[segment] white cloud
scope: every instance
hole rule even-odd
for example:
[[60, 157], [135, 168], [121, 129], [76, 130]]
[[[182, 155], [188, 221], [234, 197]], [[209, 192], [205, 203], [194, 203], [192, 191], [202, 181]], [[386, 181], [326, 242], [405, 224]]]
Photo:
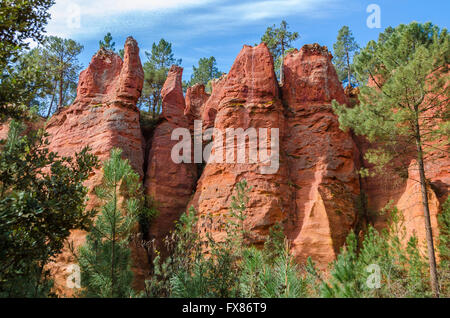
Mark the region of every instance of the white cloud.
[[210, 0], [146, 0], [94, 0], [96, 1], [88, 0], [57, 0], [55, 6], [52, 7], [51, 11], [58, 14], [63, 13], [69, 5], [76, 5], [80, 6], [83, 15], [98, 16], [98, 17], [116, 14], [121, 14], [129, 12], [142, 11], [147, 12], [181, 8], [196, 5], [201, 5], [212, 1]]
[[330, 2], [330, 0], [271, 0], [269, 1], [262, 1], [254, 3], [244, 3], [240, 5], [231, 7], [226, 10], [236, 14], [241, 13], [244, 20], [258, 20], [275, 17], [280, 17], [288, 15], [311, 12], [319, 8], [325, 3]]
[[301, 17], [322, 18], [326, 17], [335, 10], [336, 6], [342, 0], [266, 0], [264, 1], [257, 1], [245, 2], [243, 1], [231, 4], [226, 4], [216, 7], [210, 12], [191, 15], [185, 17], [185, 23], [194, 26], [199, 25], [203, 27], [189, 30], [192, 34], [194, 32], [199, 33], [204, 32], [204, 25], [208, 25], [208, 31], [227, 31], [231, 28], [240, 27], [263, 21], [277, 19], [276, 23], [291, 16]]
[[240, 26], [263, 20], [274, 18], [282, 18], [293, 15], [306, 14], [311, 17], [328, 11], [330, 5], [341, 0], [273, 0], [251, 1], [200, 0], [76, 0], [56, 0], [56, 4], [51, 8], [50, 12], [52, 17], [47, 28], [49, 34], [65, 37], [79, 36], [84, 37], [94, 37], [111, 29], [131, 31], [136, 28], [148, 28], [160, 17], [177, 11], [192, 8], [201, 9], [197, 11], [191, 11], [186, 15], [180, 15], [179, 19], [164, 21], [166, 23], [171, 22], [175, 24], [190, 25], [189, 32], [193, 34], [214, 30], [226, 29], [231, 26]]
[[[204, 5], [215, 0], [122, 0], [56, 0], [55, 5], [50, 9], [51, 19], [47, 27], [48, 34], [66, 37], [76, 34], [95, 34], [102, 27], [109, 24], [116, 24], [120, 16], [133, 13], [162, 13], [192, 7]], [[134, 21], [137, 25], [140, 21]]]

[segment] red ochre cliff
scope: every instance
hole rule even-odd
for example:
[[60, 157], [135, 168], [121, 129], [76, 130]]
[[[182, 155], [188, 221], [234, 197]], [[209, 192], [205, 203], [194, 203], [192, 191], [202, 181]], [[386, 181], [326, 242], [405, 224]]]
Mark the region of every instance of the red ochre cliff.
[[[81, 72], [77, 92], [77, 96], [73, 104], [59, 111], [51, 117], [46, 126], [46, 130], [49, 135], [49, 149], [63, 156], [72, 156], [86, 146], [90, 147], [92, 152], [102, 161], [108, 159], [111, 148], [118, 147], [123, 149], [123, 157], [129, 159], [131, 165], [139, 175], [143, 178], [143, 164], [144, 158], [139, 120], [139, 111], [136, 104], [142, 90], [144, 75], [139, 56], [139, 50], [136, 40], [128, 38], [125, 45], [124, 60], [113, 52], [102, 49], [93, 57], [87, 69]], [[68, 266], [76, 262], [70, 250], [66, 249], [50, 267], [55, 279], [55, 288], [57, 293], [61, 295], [72, 296], [72, 290], [66, 288], [66, 280], [69, 275]], [[88, 209], [99, 207], [99, 202], [93, 194], [93, 188], [101, 182], [102, 174], [100, 169], [90, 176], [85, 185], [89, 188]], [[77, 249], [85, 240], [86, 233], [82, 231], [73, 231], [68, 241]], [[134, 248], [133, 255], [137, 266], [146, 260], [142, 252]], [[133, 267], [137, 280], [142, 279], [145, 266], [136, 267]]]
[[[142, 178], [145, 192], [157, 202], [159, 214], [152, 224], [148, 234], [161, 248], [161, 241], [174, 227], [174, 222], [192, 205], [201, 216], [210, 216], [214, 224], [198, 226], [201, 232], [210, 231], [217, 239], [224, 236], [223, 230], [218, 226], [227, 215], [236, 184], [245, 179], [251, 187], [244, 225], [250, 233], [248, 243], [262, 246], [270, 227], [277, 223], [283, 224], [293, 254], [300, 263], [310, 256], [322, 269], [335, 258], [350, 231], [357, 229], [368, 209], [379, 210], [391, 200], [404, 214], [408, 235], [415, 233], [421, 241], [425, 237], [419, 185], [413, 181], [415, 160], [409, 159], [396, 164], [409, 168], [410, 179], [401, 179], [390, 174], [391, 179], [358, 177], [358, 168], [368, 165], [362, 158], [369, 145], [367, 141], [339, 129], [339, 123], [331, 107], [332, 99], [344, 104], [349, 102], [331, 62], [332, 57], [326, 48], [317, 44], [309, 45], [289, 53], [284, 61], [284, 84], [280, 88], [274, 72], [272, 56], [264, 43], [254, 47], [244, 46], [228, 73], [213, 82], [211, 95], [207, 94], [203, 85], [196, 85], [188, 89], [185, 98], [182, 88], [182, 68], [175, 66], [171, 68], [162, 91], [162, 115], [151, 134], [141, 132], [139, 111], [136, 105], [141, 93], [144, 77], [136, 41], [129, 37], [126, 42], [124, 60], [114, 53], [101, 49], [93, 58], [87, 69], [80, 74], [77, 96], [73, 104], [58, 111], [47, 123], [46, 129], [49, 134], [50, 150], [65, 156], [71, 155], [88, 145], [101, 160], [106, 160], [112, 147], [123, 148], [123, 154]], [[259, 145], [259, 151], [268, 150], [269, 157], [250, 156], [250, 151], [256, 147], [247, 140], [240, 141], [245, 149], [244, 163], [225, 163], [226, 155], [239, 155], [236, 139], [231, 148], [226, 147], [228, 139], [214, 137], [212, 155], [217, 159], [222, 152], [223, 161], [203, 163], [174, 163], [171, 157], [172, 147], [180, 141], [171, 138], [174, 128], [185, 128], [192, 132], [195, 120], [203, 120], [203, 132], [211, 126], [223, 132], [227, 129], [267, 129], [267, 142]], [[435, 155], [434, 160], [426, 160], [428, 177], [430, 181], [430, 204], [434, 234], [438, 234], [436, 216], [448, 194], [449, 174], [449, 157]], [[63, 296], [72, 296], [72, 291], [66, 288], [67, 267], [76, 261], [67, 249], [49, 266], [56, 280], [56, 292]], [[136, 288], [141, 288], [149, 267], [145, 251], [141, 248], [132, 246]], [[100, 183], [102, 175], [100, 169], [92, 174], [86, 184], [90, 190], [88, 208], [98, 207], [99, 203], [92, 194], [93, 187]], [[84, 242], [85, 233], [75, 230], [69, 239], [76, 247]], [[271, 170], [271, 159], [277, 158], [280, 165]], [[380, 217], [374, 219], [377, 226], [382, 227], [385, 220]], [[271, 147], [271, 141], [279, 138], [279, 149]], [[0, 137], [7, 133], [7, 124], [0, 127]], [[367, 199], [367, 206], [360, 203], [363, 192]], [[354, 103], [357, 98], [357, 93], [348, 94]]]

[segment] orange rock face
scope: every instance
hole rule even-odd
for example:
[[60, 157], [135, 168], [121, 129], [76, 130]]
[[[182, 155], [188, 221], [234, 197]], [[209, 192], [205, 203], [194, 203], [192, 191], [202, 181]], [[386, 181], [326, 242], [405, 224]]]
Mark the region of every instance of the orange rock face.
[[[45, 118], [38, 116], [32, 121], [26, 121], [24, 126], [24, 130], [23, 132], [24, 134], [29, 132], [30, 131], [38, 130], [43, 128], [45, 124]], [[7, 121], [3, 123], [0, 123], [0, 140], [5, 140], [7, 139], [10, 127], [10, 121]]]
[[210, 95], [205, 92], [205, 86], [202, 84], [197, 84], [188, 88], [186, 94], [185, 99], [186, 107], [184, 113], [184, 115], [188, 117], [189, 121], [192, 122], [195, 120], [201, 120], [202, 118], [205, 103], [206, 103], [210, 96]]
[[[255, 244], [263, 244], [269, 228], [277, 222], [284, 222], [287, 218], [289, 212], [288, 208], [290, 200], [286, 165], [282, 165], [272, 173], [264, 174], [261, 169], [269, 164], [257, 159], [255, 163], [250, 163], [250, 149], [256, 150], [250, 143], [248, 137], [240, 145], [245, 151], [245, 159], [243, 163], [237, 162], [237, 143], [234, 136], [226, 137], [226, 130], [232, 128], [241, 128], [245, 131], [249, 128], [255, 128], [256, 132], [261, 128], [278, 128], [280, 139], [284, 133], [284, 120], [283, 109], [279, 95], [278, 85], [273, 68], [273, 63], [269, 50], [263, 43], [256, 47], [244, 46], [227, 76], [222, 80], [221, 87], [211, 96], [218, 105], [211, 105], [211, 109], [217, 109], [214, 128], [223, 133], [223, 139], [215, 138], [213, 155], [219, 157], [219, 152], [223, 162], [207, 163], [197, 186], [197, 190], [191, 203], [197, 210], [200, 216], [210, 216], [212, 220], [212, 235], [219, 239], [225, 234], [217, 226], [229, 216], [229, 208], [236, 183], [245, 179], [251, 188], [244, 226], [250, 233], [249, 242]], [[268, 129], [267, 133], [269, 137], [264, 147], [269, 148], [269, 153], [276, 150], [270, 147], [270, 141], [274, 138], [273, 131]], [[234, 160], [227, 164], [226, 152], [234, 154]], [[199, 228], [204, 232], [207, 227], [201, 223]], [[280, 161], [285, 161], [283, 154], [280, 154]], [[233, 146], [227, 147], [227, 141], [232, 142]], [[212, 104], [209, 100], [206, 104]]]
[[173, 65], [169, 72], [161, 93], [162, 99], [162, 121], [156, 128], [154, 132], [148, 156], [148, 165], [145, 180], [145, 184], [146, 194], [150, 195], [157, 202], [159, 214], [157, 218], [153, 221], [150, 230], [150, 239], [157, 239], [158, 247], [162, 251], [162, 246], [161, 241], [174, 227], [174, 223], [186, 209], [186, 206], [194, 190], [197, 177], [197, 169], [194, 163], [174, 163], [171, 157], [172, 147], [178, 143], [178, 140], [171, 140], [172, 132], [177, 128], [189, 128], [189, 122], [184, 114], [185, 104], [182, 88], [182, 68]]
[[123, 61], [117, 54], [102, 48], [93, 58], [88, 68], [81, 72], [77, 92], [77, 96], [74, 104], [87, 104], [96, 105], [96, 103], [103, 104], [113, 104], [132, 107], [131, 108], [135, 107], [137, 100], [141, 94], [143, 83], [143, 71], [139, 56], [139, 49], [135, 40], [130, 37], [126, 41]]
[[335, 98], [339, 103], [346, 103], [346, 98], [341, 84], [337, 77], [335, 69], [331, 62], [332, 57], [327, 48], [316, 44], [306, 45], [299, 51], [295, 50], [287, 55], [284, 64], [284, 69], [283, 100], [289, 105], [300, 105], [306, 103], [312, 104], [317, 102], [318, 104], [329, 103]]
[[[420, 245], [424, 252], [426, 252], [426, 235], [424, 213], [420, 183], [415, 180], [420, 180], [417, 163], [413, 160], [409, 167], [409, 177], [406, 181], [405, 189], [398, 200], [396, 204], [399, 210], [403, 212], [404, 220], [404, 224], [406, 231], [404, 241], [405, 245], [409, 238], [414, 235], [419, 239]], [[440, 210], [440, 204], [438, 198], [432, 188], [428, 186], [428, 195], [430, 214], [431, 224], [434, 238], [439, 237], [438, 221], [437, 217]]]
[[[61, 156], [72, 156], [86, 146], [90, 147], [92, 152], [102, 161], [108, 159], [111, 148], [118, 147], [123, 149], [123, 156], [129, 159], [134, 170], [143, 177], [143, 159], [141, 133], [139, 122], [139, 111], [136, 106], [143, 84], [143, 72], [139, 57], [139, 51], [136, 41], [128, 37], [125, 46], [124, 62], [117, 54], [102, 49], [93, 57], [89, 67], [80, 74], [79, 84], [76, 99], [72, 105], [57, 112], [48, 122], [46, 130], [49, 134], [50, 150], [56, 152]], [[67, 288], [66, 281], [69, 274], [68, 266], [75, 262], [71, 252], [67, 248], [50, 267], [55, 279], [55, 289], [58, 294], [64, 296], [71, 296], [73, 291]], [[89, 209], [97, 207], [99, 203], [92, 194], [93, 188], [101, 183], [102, 173], [99, 169], [85, 183], [90, 191]], [[76, 250], [85, 240], [85, 233], [81, 231], [74, 231], [68, 241], [73, 242]], [[144, 274], [142, 269], [134, 267], [137, 280], [142, 279]], [[143, 256], [141, 261], [146, 262]]]
[[[236, 184], [245, 179], [251, 188], [244, 225], [249, 234], [248, 243], [260, 246], [264, 243], [270, 227], [278, 223], [283, 224], [294, 255], [301, 263], [310, 256], [322, 269], [335, 258], [349, 231], [359, 224], [361, 189], [368, 197], [369, 210], [382, 209], [391, 199], [404, 212], [408, 234], [424, 235], [420, 190], [416, 183], [402, 179], [390, 172], [390, 178], [358, 178], [357, 169], [368, 164], [361, 158], [371, 144], [342, 131], [331, 107], [332, 99], [342, 103], [357, 103], [357, 90], [348, 90], [346, 96], [331, 61], [332, 57], [327, 48], [316, 44], [305, 46], [288, 54], [284, 61], [284, 83], [280, 89], [274, 70], [273, 59], [265, 44], [243, 47], [228, 74], [212, 82], [212, 95], [206, 94], [203, 84], [188, 88], [185, 98], [182, 89], [182, 68], [172, 65], [162, 91], [162, 113], [155, 130], [141, 131], [136, 103], [141, 93], [144, 77], [136, 42], [130, 38], [126, 42], [124, 60], [111, 52], [102, 49], [94, 56], [88, 68], [82, 72], [74, 104], [57, 112], [48, 122], [46, 129], [49, 134], [50, 150], [65, 156], [72, 156], [88, 144], [101, 161], [107, 159], [112, 148], [119, 147], [143, 180], [145, 192], [156, 201], [159, 214], [152, 222], [148, 236], [155, 240], [160, 251], [164, 252], [162, 241], [170, 232], [181, 214], [193, 205], [201, 216], [199, 230], [211, 232], [213, 237], [221, 239], [225, 234], [221, 225], [228, 215]], [[187, 162], [175, 163], [171, 152], [181, 139], [171, 140], [174, 130], [181, 127], [190, 132], [187, 142], [192, 146], [193, 121], [203, 120], [202, 134], [206, 133], [207, 128], [214, 128], [221, 133], [211, 140], [203, 139], [201, 144], [211, 147], [214, 161], [199, 163]], [[436, 227], [436, 216], [448, 193], [449, 175], [449, 161], [447, 156], [432, 154], [426, 161], [427, 176], [430, 180], [430, 202], [433, 226]], [[71, 253], [66, 249], [50, 267], [56, 282], [56, 290], [59, 295], [71, 296], [73, 291], [66, 289], [67, 267], [75, 262]], [[136, 288], [140, 289], [149, 266], [146, 252], [135, 246], [133, 252]], [[96, 171], [85, 184], [91, 190], [102, 181], [101, 171]], [[76, 248], [84, 243], [85, 233], [75, 230], [70, 238]], [[416, 172], [411, 156], [396, 165], [409, 168], [410, 177]], [[97, 207], [99, 203], [90, 192], [89, 208]], [[242, 128], [243, 139], [226, 132]], [[7, 125], [0, 127], [0, 139], [7, 133]], [[386, 221], [378, 217], [374, 221], [381, 227]], [[251, 136], [256, 137], [256, 144], [250, 141]]]
[[9, 131], [9, 123], [7, 122], [0, 124], [0, 140], [5, 140], [7, 138]]
[[[402, 212], [404, 219], [404, 225], [406, 230], [405, 237], [401, 239], [406, 243], [412, 235], [416, 236], [424, 252], [426, 252], [426, 238], [425, 225], [419, 174], [414, 151], [404, 153], [403, 157], [397, 159], [390, 165], [385, 168], [383, 173], [368, 177], [363, 178], [361, 184], [363, 190], [367, 196], [367, 208], [370, 213], [370, 220], [376, 228], [380, 230], [386, 227], [388, 215], [377, 213], [391, 202], [395, 206]], [[435, 238], [439, 237], [438, 216], [442, 208], [442, 205], [448, 196], [449, 172], [449, 168], [450, 164], [448, 158], [445, 154], [440, 153], [440, 155], [434, 154], [425, 157], [425, 166], [426, 176], [430, 183], [428, 190], [428, 195], [430, 214], [433, 236]], [[373, 146], [368, 141], [361, 137], [357, 137], [356, 141], [363, 156], [368, 148]], [[372, 166], [364, 160], [361, 160], [363, 167], [369, 168]], [[399, 175], [399, 171], [403, 171], [403, 176]]]
[[347, 234], [354, 226], [357, 220], [356, 201], [360, 191], [355, 161], [358, 151], [350, 135], [340, 130], [337, 118], [331, 108], [331, 101], [335, 99], [342, 103], [346, 101], [343, 89], [331, 61], [331, 55], [326, 48], [315, 45], [307, 45], [300, 50], [289, 54], [284, 61], [285, 78], [282, 93], [288, 108], [286, 114], [287, 131], [283, 145], [286, 153], [290, 179], [293, 185], [292, 216], [289, 220], [287, 230], [292, 243], [293, 254], [302, 262], [310, 255], [318, 264], [323, 266], [332, 261], [345, 241]]
[[[225, 134], [226, 129], [232, 128], [279, 129], [279, 167], [274, 173], [264, 174], [260, 169], [264, 164], [260, 162], [250, 163], [249, 151], [252, 146], [246, 138], [245, 148], [245, 163], [207, 163], [199, 181], [195, 195], [190, 204], [194, 205], [201, 216], [209, 216], [213, 223], [211, 228], [204, 224], [199, 225], [201, 230], [210, 229], [217, 238], [225, 234], [215, 227], [226, 218], [236, 183], [245, 179], [252, 188], [246, 214], [245, 227], [250, 233], [249, 242], [258, 245], [264, 242], [269, 228], [278, 222], [284, 224], [286, 233], [291, 242], [292, 251], [300, 262], [310, 256], [323, 267], [333, 259], [357, 221], [356, 204], [360, 189], [355, 163], [358, 151], [350, 135], [340, 130], [338, 122], [331, 108], [331, 101], [335, 99], [342, 103], [346, 102], [346, 97], [331, 62], [331, 56], [326, 48], [316, 45], [309, 45], [288, 55], [284, 63], [285, 78], [281, 93], [273, 70], [273, 61], [266, 46], [262, 44], [256, 47], [244, 46], [228, 74], [217, 83], [211, 96], [205, 104], [202, 119], [208, 118], [207, 113], [215, 113], [214, 127]], [[214, 139], [213, 155], [229, 152], [237, 154], [236, 146], [229, 150], [224, 136], [223, 140]], [[212, 121], [206, 121], [208, 126]]]
[[346, 97], [331, 61], [331, 55], [326, 48], [316, 45], [308, 45], [288, 55], [284, 63], [285, 78], [281, 93], [273, 69], [273, 61], [266, 46], [262, 44], [256, 47], [244, 46], [228, 74], [216, 86], [204, 107], [203, 118], [207, 118], [206, 114], [215, 110], [214, 128], [224, 133], [223, 141], [215, 137], [213, 155], [230, 152], [237, 154], [236, 144], [231, 150], [227, 147], [225, 131], [231, 128], [279, 129], [279, 168], [271, 174], [261, 173], [262, 162], [250, 163], [249, 150], [253, 147], [246, 138], [244, 163], [207, 163], [199, 181], [195, 195], [190, 204], [194, 205], [201, 216], [209, 216], [208, 221], [213, 223], [211, 227], [201, 223], [199, 229], [212, 231], [215, 236], [220, 238], [225, 233], [215, 227], [223, 222], [227, 215], [236, 183], [245, 179], [251, 188], [244, 226], [250, 233], [249, 243], [259, 245], [264, 242], [269, 228], [278, 222], [284, 224], [286, 233], [291, 242], [292, 251], [299, 261], [304, 261], [309, 255], [320, 265], [324, 266], [332, 261], [357, 221], [357, 210], [356, 205], [360, 188], [355, 162], [359, 154], [351, 135], [340, 130], [337, 119], [331, 108], [331, 101], [335, 99], [342, 103], [346, 102]]
[[211, 95], [207, 100], [202, 108], [202, 115], [201, 120], [202, 118], [204, 128], [209, 128], [214, 126], [214, 122], [217, 114], [217, 108], [219, 104], [219, 100], [222, 94], [222, 89], [226, 79], [226, 75], [224, 75], [220, 78], [212, 81], [212, 91]]
[[143, 173], [143, 156], [141, 152], [141, 133], [139, 123], [139, 112], [136, 106], [137, 100], [140, 96], [143, 84], [143, 73], [139, 58], [137, 43], [130, 37], [126, 43], [124, 61], [115, 53], [102, 49], [93, 57], [89, 67], [80, 74], [79, 85], [77, 91], [77, 97], [72, 105], [61, 110], [51, 118], [46, 127], [47, 132], [49, 133], [50, 149], [62, 155], [72, 155], [86, 146], [90, 146], [93, 152], [102, 161], [108, 158], [110, 150], [114, 147], [120, 146], [124, 152], [124, 157], [129, 158], [131, 165], [142, 177]]

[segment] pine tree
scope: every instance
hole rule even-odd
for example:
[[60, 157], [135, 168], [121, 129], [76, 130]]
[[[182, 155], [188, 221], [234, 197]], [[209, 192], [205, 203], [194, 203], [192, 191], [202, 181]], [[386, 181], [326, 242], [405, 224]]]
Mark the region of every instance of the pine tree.
[[[201, 237], [197, 229], [198, 223], [197, 213], [192, 206], [187, 213], [183, 214], [177, 223], [174, 233], [165, 240], [170, 254], [165, 260], [161, 259], [157, 251], [154, 261], [154, 272], [151, 278], [146, 283], [146, 294], [150, 297], [235, 297], [239, 295], [239, 280], [241, 269], [240, 264], [245, 249], [244, 244], [246, 233], [244, 226], [245, 214], [249, 188], [245, 180], [236, 184], [236, 193], [232, 198], [228, 220], [224, 225], [227, 235], [224, 240], [217, 241], [207, 233], [206, 239]], [[210, 257], [205, 257], [203, 253], [207, 247]]]
[[219, 71], [216, 65], [216, 59], [212, 56], [208, 58], [200, 58], [198, 63], [198, 67], [193, 66], [193, 73], [191, 79], [187, 85], [192, 86], [198, 83], [205, 85], [207, 85], [210, 81], [223, 75], [223, 73]]
[[75, 97], [78, 77], [78, 73], [81, 68], [77, 57], [82, 51], [84, 46], [71, 39], [65, 39], [54, 36], [45, 37], [43, 48], [43, 58], [48, 64], [50, 74], [53, 84], [53, 90], [52, 99], [48, 109], [48, 118], [52, 111], [53, 102], [56, 101], [57, 109], [61, 108], [68, 103]]
[[305, 288], [305, 292], [308, 297], [314, 297], [316, 298], [320, 296], [322, 283], [323, 283], [323, 278], [320, 271], [316, 267], [315, 263], [310, 256], [308, 257], [306, 262], [303, 266], [303, 270], [306, 287]]
[[349, 86], [352, 86], [351, 80], [352, 78], [352, 60], [355, 54], [359, 47], [354, 38], [351, 31], [348, 26], [343, 26], [338, 32], [337, 41], [333, 44], [334, 56], [333, 61], [337, 71], [340, 81], [343, 81], [347, 77], [347, 82]]
[[322, 296], [327, 298], [330, 297], [349, 298], [360, 297], [360, 286], [358, 278], [357, 249], [357, 241], [354, 232], [351, 232], [347, 238], [345, 247], [341, 251], [333, 265], [330, 282], [322, 284]]
[[444, 297], [450, 297], [450, 197], [448, 197], [446, 201], [443, 205], [442, 211], [438, 217], [439, 229], [440, 231], [438, 248], [439, 250], [440, 262], [439, 266], [440, 270], [441, 285], [442, 293]]
[[235, 195], [232, 196], [228, 215], [224, 225], [226, 236], [224, 240], [216, 240], [207, 233], [207, 245], [210, 250], [211, 257], [206, 260], [208, 283], [208, 288], [214, 297], [226, 298], [227, 297], [237, 297], [239, 293], [239, 277], [241, 270], [240, 263], [243, 257], [247, 242], [248, 232], [245, 227], [246, 209], [249, 199], [249, 193], [252, 189], [248, 185], [246, 180], [242, 180], [235, 185]]
[[139, 177], [132, 169], [128, 161], [121, 159], [121, 149], [113, 149], [109, 160], [104, 163], [103, 170], [103, 180], [102, 185], [96, 188], [96, 194], [104, 203], [94, 225], [88, 234], [86, 244], [80, 248], [78, 260], [81, 270], [82, 295], [89, 297], [129, 297], [134, 294], [131, 287], [133, 276], [131, 269], [131, 259], [129, 243], [132, 230], [136, 223], [141, 205], [135, 194], [139, 193], [140, 186]]
[[115, 42], [111, 41], [113, 40], [112, 36], [110, 32], [108, 32], [104, 37], [104, 39], [99, 41], [99, 45], [100, 49], [102, 48], [115, 52]]
[[272, 264], [277, 257], [281, 255], [285, 248], [285, 236], [283, 230], [283, 225], [277, 223], [269, 229], [269, 235], [267, 240], [264, 245], [263, 253], [265, 258], [264, 262], [268, 264]]
[[209, 294], [203, 268], [205, 263], [202, 252], [203, 247], [200, 236], [196, 229], [198, 222], [197, 212], [192, 206], [187, 213], [183, 213], [175, 225], [175, 231], [164, 240], [170, 255], [165, 259], [161, 258], [159, 251], [154, 251], [155, 257], [153, 261], [153, 273], [147, 282], [145, 292], [148, 297], [205, 297]]
[[247, 247], [243, 250], [242, 259], [239, 272], [239, 296], [244, 297], [286, 298], [307, 297], [307, 283], [301, 274], [300, 268], [296, 261], [290, 254], [290, 247], [280, 224], [275, 224], [269, 231], [269, 236], [264, 246], [264, 250], [259, 250], [254, 247]]
[[264, 282], [263, 286], [262, 297], [279, 298], [291, 298], [306, 297], [306, 283], [301, 276], [299, 267], [295, 259], [290, 254], [290, 248], [288, 243], [285, 239], [285, 247], [281, 251], [280, 255], [276, 258], [272, 266], [266, 265], [266, 270], [264, 273]]
[[140, 106], [144, 105], [148, 107], [148, 110], [151, 114], [153, 119], [156, 119], [159, 115], [162, 106], [161, 91], [167, 77], [168, 72], [172, 64], [181, 65], [181, 59], [175, 59], [174, 54], [172, 51], [172, 44], [163, 39], [162, 39], [157, 43], [153, 43], [151, 52], [145, 52], [147, 59], [143, 66], [144, 72], [144, 86], [142, 91], [142, 95], [139, 101]]
[[265, 33], [262, 37], [260, 41], [265, 43], [271, 52], [273, 58], [276, 65], [279, 65], [279, 72], [276, 70], [279, 76], [280, 82], [282, 85], [283, 81], [283, 63], [285, 55], [286, 50], [292, 47], [291, 44], [300, 37], [297, 32], [292, 32], [288, 31], [288, 25], [286, 21], [282, 20], [279, 27], [275, 25], [267, 28]]
[[321, 291], [321, 297], [364, 297], [427, 297], [431, 296], [428, 280], [426, 259], [419, 253], [417, 237], [412, 236], [405, 247], [403, 242], [406, 236], [406, 230], [402, 214], [390, 203], [383, 209], [383, 213], [389, 213], [387, 228], [380, 232], [369, 226], [359, 249], [357, 247], [357, 237], [352, 231], [347, 238], [346, 244], [332, 266], [329, 279], [322, 282]]
[[431, 285], [435, 296], [439, 295], [435, 255], [428, 200], [428, 188], [424, 164], [426, 152], [432, 151], [442, 151], [439, 147], [440, 140], [448, 134], [448, 120], [449, 116], [448, 105], [450, 93], [448, 65], [450, 61], [450, 37], [445, 29], [441, 30], [429, 23], [424, 24], [412, 23], [408, 25], [401, 25], [382, 34], [378, 43], [371, 41], [355, 60], [355, 69], [360, 79], [369, 76], [377, 87], [362, 87], [359, 97], [360, 104], [351, 109], [333, 102], [334, 109], [339, 116], [340, 125], [344, 129], [350, 127], [359, 135], [364, 135], [378, 146], [367, 153], [366, 159], [380, 168], [390, 163], [395, 156], [415, 156], [420, 178], [430, 270]]
[[244, 250], [243, 254], [242, 265], [242, 270], [240, 271], [239, 284], [239, 293], [241, 297], [248, 298], [255, 298], [262, 297], [262, 292], [264, 285], [264, 279], [263, 275], [266, 271], [264, 260], [264, 254], [259, 250], [253, 247], [251, 247]]

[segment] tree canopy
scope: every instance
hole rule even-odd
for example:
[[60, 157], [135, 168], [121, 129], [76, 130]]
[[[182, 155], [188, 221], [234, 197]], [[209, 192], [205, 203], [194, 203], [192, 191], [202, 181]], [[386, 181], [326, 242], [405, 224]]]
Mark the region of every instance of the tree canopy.
[[260, 41], [265, 43], [271, 52], [275, 65], [275, 71], [276, 71], [281, 83], [283, 82], [283, 62], [285, 55], [286, 50], [292, 48], [292, 43], [299, 38], [298, 32], [292, 32], [288, 31], [288, 23], [284, 20], [282, 20], [279, 27], [275, 25], [268, 27], [265, 32]]
[[39, 64], [29, 63], [26, 68], [17, 69], [16, 64], [20, 55], [24, 50], [28, 49], [30, 41], [34, 41], [41, 42], [44, 37], [44, 28], [50, 16], [48, 9], [54, 4], [54, 0], [5, 0], [0, 2], [0, 122], [12, 117], [18, 119], [28, 116], [28, 104], [30, 100], [29, 80], [35, 77], [39, 77], [39, 73], [43, 73]]
[[44, 42], [43, 57], [49, 68], [50, 75], [54, 86], [52, 98], [48, 111], [50, 115], [53, 103], [56, 94], [57, 100], [57, 107], [60, 108], [67, 104], [72, 99], [75, 97], [79, 71], [81, 70], [81, 66], [78, 61], [78, 56], [82, 51], [84, 46], [71, 39], [65, 39], [53, 36], [51, 36], [46, 38]]
[[167, 77], [167, 75], [171, 65], [181, 65], [181, 59], [176, 59], [172, 50], [172, 44], [163, 39], [162, 39], [157, 43], [153, 43], [151, 52], [145, 52], [147, 59], [143, 66], [144, 72], [144, 85], [140, 101], [139, 102], [140, 106], [147, 106], [154, 119], [158, 116], [161, 110], [161, 90]]
[[215, 57], [212, 56], [208, 58], [205, 57], [200, 59], [197, 67], [193, 65], [193, 73], [189, 82], [188, 81], [188, 86], [192, 86], [199, 83], [206, 85], [213, 79], [218, 78], [224, 74], [218, 70], [216, 61]]
[[11, 57], [16, 57], [20, 50], [29, 47], [29, 40], [42, 41], [43, 37], [44, 28], [50, 16], [48, 9], [54, 4], [54, 0], [3, 0], [0, 4], [0, 66], [2, 70]]
[[340, 80], [341, 81], [347, 80], [347, 84], [351, 86], [352, 84], [352, 80], [353, 66], [352, 61], [359, 48], [358, 44], [355, 40], [351, 31], [348, 26], [343, 26], [338, 32], [337, 40], [333, 46], [333, 52], [334, 56], [333, 61]]
[[94, 212], [85, 210], [85, 197], [88, 190], [82, 185], [97, 165], [97, 157], [88, 153], [87, 147], [73, 157], [62, 157], [47, 150], [48, 143], [42, 130], [32, 130], [24, 135], [24, 125], [12, 120], [7, 140], [0, 152], [0, 297], [36, 297], [49, 296], [51, 284], [48, 274], [45, 270], [45, 265], [61, 252], [65, 240], [73, 229], [88, 229]]
[[359, 97], [360, 103], [351, 109], [334, 103], [334, 108], [339, 117], [342, 128], [350, 127], [359, 135], [367, 136], [369, 140], [378, 145], [367, 152], [366, 159], [377, 167], [383, 167], [392, 163], [395, 157], [408, 156], [415, 158], [419, 172], [425, 219], [432, 288], [435, 295], [439, 295], [433, 241], [431, 229], [428, 200], [428, 189], [424, 164], [427, 152], [447, 151], [450, 113], [449, 109], [450, 89], [449, 85], [450, 37], [446, 29], [440, 29], [430, 23], [420, 24], [415, 22], [408, 25], [400, 25], [394, 29], [390, 28], [380, 35], [378, 42], [372, 41], [363, 49], [356, 59], [355, 68], [358, 78], [363, 79], [368, 77], [374, 85], [362, 87]]
[[[9, 130], [7, 139], [0, 142], [0, 297], [47, 297], [51, 295], [52, 281], [46, 266], [62, 250], [64, 242], [69, 236], [72, 229], [88, 229], [94, 212], [85, 210], [87, 189], [82, 185], [97, 165], [97, 158], [85, 148], [73, 157], [61, 157], [48, 150], [46, 136], [42, 129], [37, 128], [35, 112], [30, 108], [38, 99], [43, 98], [55, 89], [52, 79], [67, 77], [67, 64], [74, 61], [70, 58], [66, 60], [66, 55], [55, 57], [48, 48], [54, 44], [66, 43], [55, 38], [44, 40], [43, 29], [49, 17], [48, 10], [54, 1], [15, 1], [5, 0], [0, 3], [0, 122], [8, 121]], [[29, 50], [27, 40], [43, 42], [49, 47], [42, 46]], [[53, 58], [54, 65], [62, 65], [59, 69], [51, 68]], [[55, 54], [60, 54], [59, 45], [55, 45]], [[81, 46], [73, 45], [72, 53]]]
[[115, 42], [111, 41], [114, 39], [109, 31], [104, 37], [104, 39], [99, 41], [99, 47], [102, 48], [115, 52]]

